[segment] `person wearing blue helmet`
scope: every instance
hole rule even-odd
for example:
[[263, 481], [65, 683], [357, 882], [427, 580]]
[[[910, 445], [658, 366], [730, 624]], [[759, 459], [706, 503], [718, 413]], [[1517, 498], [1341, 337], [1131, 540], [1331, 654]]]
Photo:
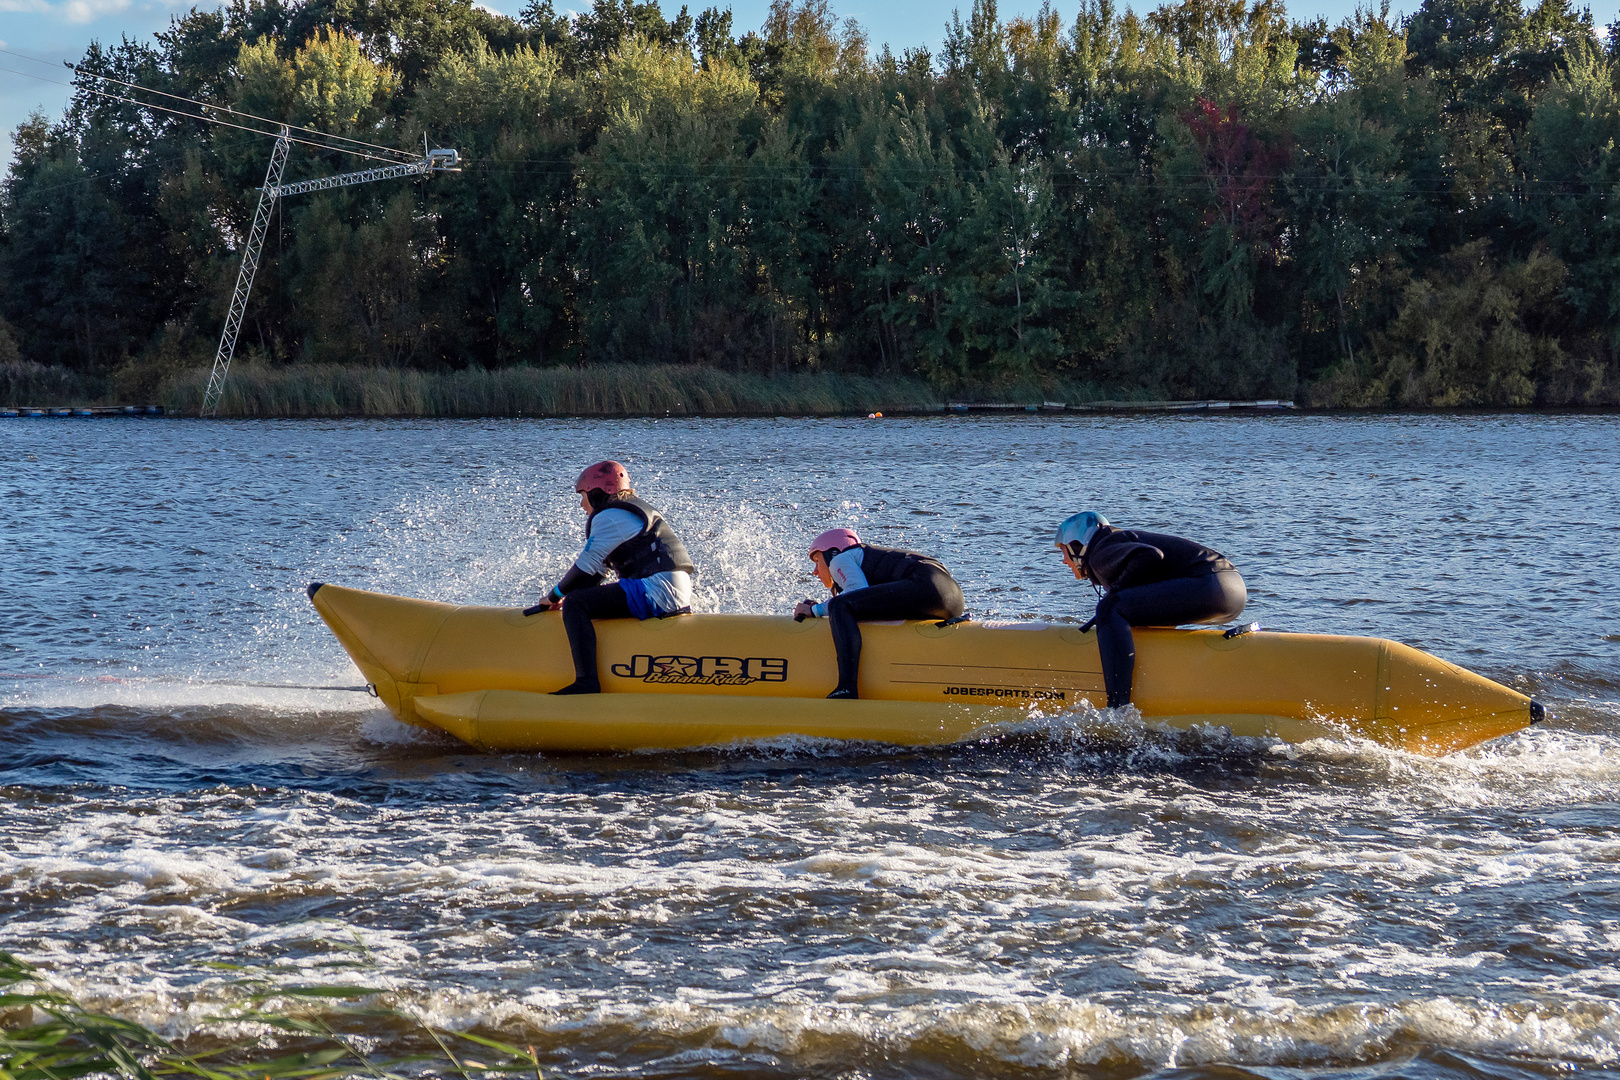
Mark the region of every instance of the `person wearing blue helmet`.
[[1120, 707], [1131, 702], [1135, 659], [1133, 626], [1176, 626], [1191, 623], [1217, 623], [1236, 619], [1248, 601], [1245, 583], [1233, 565], [1223, 554], [1182, 537], [1113, 527], [1102, 515], [1086, 510], [1068, 517], [1059, 527], [1055, 541], [1073, 575], [1104, 590], [1090, 625], [1096, 625], [1108, 708]]

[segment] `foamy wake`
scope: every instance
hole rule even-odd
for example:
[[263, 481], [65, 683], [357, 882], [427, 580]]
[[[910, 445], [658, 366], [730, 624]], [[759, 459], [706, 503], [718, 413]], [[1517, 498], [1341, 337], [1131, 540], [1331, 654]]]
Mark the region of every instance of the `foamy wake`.
[[[696, 1064], [763, 1052], [787, 1066], [802, 1058], [824, 1073], [876, 1057], [938, 1056], [987, 1068], [1133, 1067], [1146, 1070], [1220, 1064], [1295, 1067], [1364, 1063], [1427, 1045], [1489, 1056], [1525, 1057], [1602, 1067], [1620, 1062], [1620, 1005], [1613, 1000], [1496, 1002], [1456, 995], [1317, 1005], [1272, 998], [1259, 1005], [1163, 1000], [1158, 1007], [1129, 1007], [1056, 995], [1024, 1000], [882, 1002], [714, 1001], [724, 997], [753, 998], [742, 986], [735, 995], [692, 988], [668, 1000], [646, 1001], [614, 994], [583, 1000], [543, 987], [500, 996], [451, 988], [387, 987], [388, 979], [354, 983], [385, 991], [355, 1000], [359, 1006], [390, 1008], [423, 1025], [445, 1030], [482, 1032], [553, 1055], [611, 1061], [617, 1048], [634, 1043], [638, 1059], [679, 1054]], [[52, 979], [96, 1007], [148, 1025], [171, 1038], [268, 1036], [269, 1028], [229, 1017], [247, 1008], [239, 988], [206, 987], [181, 993], [160, 980], [135, 991]], [[407, 1024], [376, 1025], [368, 1041], [382, 1054], [412, 1048], [390, 1042], [421, 1037]], [[342, 1009], [274, 995], [251, 1006], [341, 1016]]]

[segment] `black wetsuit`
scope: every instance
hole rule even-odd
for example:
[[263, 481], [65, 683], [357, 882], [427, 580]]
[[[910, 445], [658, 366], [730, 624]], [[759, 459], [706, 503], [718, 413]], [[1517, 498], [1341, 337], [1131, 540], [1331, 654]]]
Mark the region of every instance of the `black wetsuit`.
[[[592, 499], [592, 511], [586, 522], [587, 537], [596, 514], [607, 509], [626, 510], [642, 520], [640, 533], [616, 547], [606, 558], [605, 565], [616, 572], [620, 580], [606, 585], [600, 584], [603, 575], [589, 574], [572, 565], [555, 590], [567, 598], [561, 610], [576, 672], [575, 682], [557, 693], [597, 692], [600, 687], [597, 666], [597, 641], [593, 623], [595, 619], [647, 617], [647, 613], [636, 611], [625, 591], [624, 582], [675, 569], [695, 575], [695, 568], [681, 541], [660, 513], [637, 497], [622, 497], [614, 499]], [[661, 612], [660, 617], [678, 612]]]
[[866, 587], [836, 594], [827, 602], [827, 612], [836, 652], [839, 680], [835, 695], [856, 696], [862, 641], [858, 622], [864, 620], [955, 618], [965, 611], [962, 591], [942, 563], [926, 555], [863, 543], [861, 570], [868, 583]]
[[1131, 701], [1135, 656], [1132, 626], [1175, 626], [1189, 623], [1220, 622], [1236, 618], [1247, 602], [1246, 586], [1231, 562], [1218, 552], [1181, 537], [1101, 526], [1082, 556], [1082, 571], [1107, 591], [1096, 608], [1096, 622], [1108, 707], [1118, 707]]

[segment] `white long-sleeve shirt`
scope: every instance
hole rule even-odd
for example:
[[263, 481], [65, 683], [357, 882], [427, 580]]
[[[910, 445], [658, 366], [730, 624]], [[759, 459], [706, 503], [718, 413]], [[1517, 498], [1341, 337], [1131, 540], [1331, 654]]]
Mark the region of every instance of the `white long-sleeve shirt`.
[[[635, 512], [610, 508], [599, 511], [590, 521], [589, 533], [585, 544], [574, 565], [584, 573], [598, 575], [607, 571], [606, 559], [615, 549], [641, 532], [642, 520]], [[672, 570], [657, 573], [643, 580], [648, 599], [663, 612], [673, 612], [691, 605], [692, 591], [691, 576], [686, 571]]]
[[[828, 561], [828, 567], [833, 580], [839, 587], [840, 592], [847, 593], [867, 587], [869, 583], [864, 575], [863, 564], [864, 548], [857, 546], [840, 552]], [[813, 612], [818, 617], [825, 617], [827, 613], [827, 601], [813, 605]]]

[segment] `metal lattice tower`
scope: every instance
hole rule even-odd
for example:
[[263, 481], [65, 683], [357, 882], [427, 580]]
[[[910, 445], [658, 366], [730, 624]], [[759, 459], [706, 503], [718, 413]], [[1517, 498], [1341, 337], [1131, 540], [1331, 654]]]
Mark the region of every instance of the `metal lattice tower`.
[[243, 260], [200, 413], [204, 417], [215, 416], [223, 390], [275, 202], [279, 197], [332, 189], [379, 180], [408, 176], [424, 176], [432, 173], [459, 171], [459, 153], [453, 149], [428, 149], [424, 144], [424, 157], [419, 161], [386, 166], [283, 185], [279, 183], [289, 150], [290, 130], [284, 126], [275, 144], [253, 224], [243, 255]]
[[290, 131], [284, 125], [275, 143], [253, 223], [245, 249], [238, 278], [202, 405], [201, 416], [212, 416], [216, 414], [258, 264], [263, 242], [279, 190], [279, 181], [288, 156]]

